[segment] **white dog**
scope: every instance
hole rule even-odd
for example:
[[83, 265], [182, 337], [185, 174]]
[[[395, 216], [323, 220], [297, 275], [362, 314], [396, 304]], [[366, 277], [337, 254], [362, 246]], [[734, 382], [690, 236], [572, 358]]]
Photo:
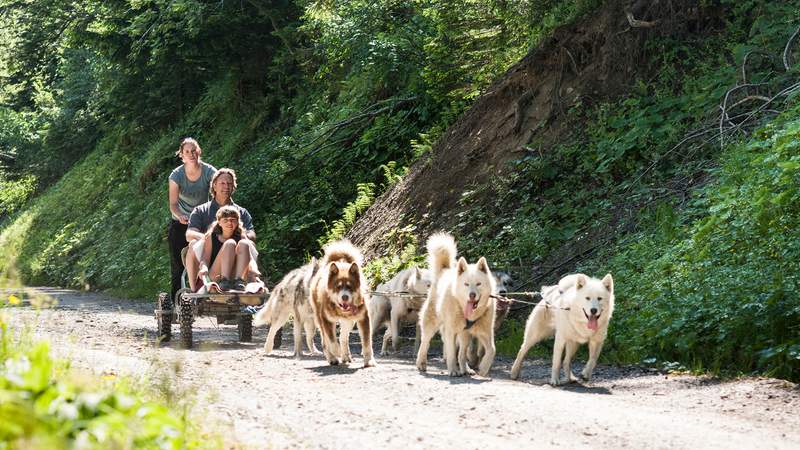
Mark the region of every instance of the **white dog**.
[[427, 245], [429, 265], [432, 272], [433, 283], [420, 314], [421, 341], [416, 360], [416, 365], [421, 372], [427, 369], [427, 355], [431, 339], [437, 330], [441, 332], [447, 366], [450, 376], [460, 376], [474, 372], [467, 364], [467, 348], [469, 339], [475, 336], [485, 349], [485, 353], [479, 364], [478, 371], [480, 375], [486, 376], [491, 368], [495, 354], [494, 334], [495, 302], [491, 295], [495, 290], [495, 282], [486, 259], [482, 257], [474, 264], [470, 264], [462, 257], [456, 262], [456, 245], [452, 235], [441, 233], [430, 236]]
[[387, 282], [377, 286], [376, 291], [381, 292], [401, 292], [421, 297], [411, 297], [407, 295], [398, 295], [394, 296], [385, 294], [373, 293], [370, 306], [370, 316], [373, 327], [373, 332], [377, 331], [379, 327], [383, 326], [387, 328], [383, 338], [381, 355], [386, 355], [389, 338], [391, 338], [393, 351], [397, 352], [398, 346], [400, 323], [417, 323], [415, 337], [415, 351], [419, 345], [419, 336], [418, 313], [431, 285], [431, 274], [428, 269], [410, 268], [399, 272]]
[[[495, 280], [495, 294], [504, 298], [512, 287], [514, 282], [512, 277], [508, 273], [500, 271], [493, 271], [492, 273]], [[510, 309], [510, 303], [496, 298], [496, 315], [495, 319], [494, 332], [497, 333], [508, 314]], [[471, 339], [468, 351], [468, 364], [472, 367], [477, 367], [479, 361], [485, 353], [485, 350], [481, 347], [476, 339]]]
[[267, 303], [254, 317], [254, 325], [270, 324], [270, 328], [264, 347], [267, 354], [272, 352], [276, 332], [293, 316], [294, 346], [294, 355], [296, 359], [301, 359], [301, 343], [303, 329], [306, 336], [306, 342], [309, 352], [313, 355], [322, 353], [315, 347], [313, 340], [316, 330], [313, 313], [310, 302], [310, 280], [319, 267], [316, 258], [312, 258], [311, 262], [288, 273], [273, 290]]
[[589, 352], [589, 359], [581, 375], [584, 380], [590, 380], [604, 342], [614, 307], [614, 289], [612, 275], [608, 274], [601, 280], [581, 274], [574, 274], [563, 278], [558, 285], [542, 287], [542, 299], [533, 310], [526, 324], [524, 341], [513, 364], [510, 376], [513, 380], [519, 378], [522, 362], [529, 349], [538, 342], [548, 337], [555, 336], [550, 384], [554, 385], [563, 384], [559, 378], [562, 352], [565, 352], [563, 361], [565, 376], [564, 382], [577, 381], [571, 371], [570, 363], [579, 345], [588, 342]]

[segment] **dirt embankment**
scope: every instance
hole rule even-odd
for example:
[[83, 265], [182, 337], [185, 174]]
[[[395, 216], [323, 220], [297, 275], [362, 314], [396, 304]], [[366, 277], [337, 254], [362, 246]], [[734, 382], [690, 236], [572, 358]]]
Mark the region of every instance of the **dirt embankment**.
[[[800, 390], [792, 383], [766, 378], [747, 378], [734, 381], [662, 373], [635, 367], [598, 366], [593, 382], [556, 388], [548, 386], [549, 362], [536, 359], [525, 360], [520, 382], [509, 380], [510, 360], [498, 358], [487, 378], [448, 378], [438, 349], [435, 345], [427, 374], [416, 371], [409, 342], [397, 355], [377, 358], [378, 367], [362, 369], [359, 355], [349, 367], [330, 367], [320, 355], [296, 360], [290, 356], [291, 332], [285, 329], [283, 346], [271, 357], [263, 353], [265, 329], [256, 329], [253, 343], [238, 343], [236, 326], [217, 326], [211, 318], [199, 318], [195, 323], [196, 350], [181, 350], [176, 341], [160, 346], [152, 339], [156, 331], [152, 302], [138, 303], [97, 294], [44, 289], [60, 301], [56, 308], [38, 312], [27, 306], [10, 308], [14, 322], [32, 324], [37, 335], [51, 340], [54, 353], [71, 360], [74, 366], [102, 374], [126, 374], [161, 379], [173, 392], [196, 399], [193, 419], [204, 422], [204, 427], [223, 431], [234, 447], [261, 448], [273, 447], [350, 448], [357, 447], [406, 448], [510, 448], [522, 446], [541, 448], [796, 448], [800, 438]], [[360, 352], [356, 332], [350, 344], [355, 356]], [[573, 370], [582, 370], [582, 359]]]
[[[368, 258], [383, 254], [389, 244], [385, 238], [390, 231], [415, 222], [421, 243], [432, 230], [449, 228], [455, 218], [459, 198], [464, 191], [486, 183], [508, 168], [505, 163], [530, 153], [547, 152], [549, 147], [570, 134], [572, 125], [565, 121], [565, 111], [578, 102], [585, 105], [612, 99], [629, 91], [636, 79], [645, 79], [657, 69], [650, 62], [653, 56], [646, 53], [646, 41], [660, 35], [689, 40], [714, 32], [721, 22], [720, 18], [710, 11], [698, 8], [697, 2], [664, 0], [634, 1], [609, 1], [596, 12], [560, 29], [534, 49], [483, 94], [462, 117], [444, 133], [430, 154], [413, 165], [404, 179], [376, 200], [374, 204], [356, 223], [347, 236], [363, 248]], [[533, 140], [537, 148], [528, 146]], [[498, 200], [487, 198], [487, 202]]]

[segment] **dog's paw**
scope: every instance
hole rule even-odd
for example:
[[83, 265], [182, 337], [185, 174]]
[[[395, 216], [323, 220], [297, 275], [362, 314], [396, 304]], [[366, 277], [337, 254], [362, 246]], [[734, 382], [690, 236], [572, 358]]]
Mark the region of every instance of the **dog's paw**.
[[564, 384], [560, 379], [551, 377], [550, 381], [550, 385], [555, 386], [559, 386], [563, 384]]
[[581, 377], [580, 375], [581, 380], [588, 382], [591, 381], [592, 377], [592, 375], [590, 371], [588, 374], [586, 370], [585, 370], [581, 372]]
[[466, 375], [471, 376], [475, 375], [476, 373], [476, 371], [471, 368], [468, 366], [467, 366], [465, 371], [464, 372]]
[[421, 372], [426, 372], [427, 368], [427, 361], [422, 361], [418, 360], [416, 363], [416, 365], [417, 369]]
[[568, 375], [568, 382], [570, 383], [574, 383], [579, 381], [577, 377], [571, 372], [569, 372]]
[[376, 367], [376, 362], [374, 358], [369, 358], [364, 361], [364, 368], [372, 367]]

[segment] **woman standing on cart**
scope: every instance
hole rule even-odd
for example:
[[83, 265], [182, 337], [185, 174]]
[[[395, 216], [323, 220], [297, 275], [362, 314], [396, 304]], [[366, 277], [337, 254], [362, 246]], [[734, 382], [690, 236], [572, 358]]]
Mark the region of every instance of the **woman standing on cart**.
[[217, 169], [210, 165], [201, 161], [200, 158], [202, 151], [197, 141], [192, 138], [185, 138], [181, 142], [176, 155], [182, 160], [183, 164], [174, 169], [169, 176], [169, 206], [172, 218], [168, 231], [168, 239], [170, 251], [171, 271], [171, 297], [174, 301], [176, 292], [181, 288], [181, 278], [184, 268], [184, 264], [181, 255], [182, 249], [188, 245], [185, 237], [189, 217], [194, 207], [208, 201], [210, 183]]

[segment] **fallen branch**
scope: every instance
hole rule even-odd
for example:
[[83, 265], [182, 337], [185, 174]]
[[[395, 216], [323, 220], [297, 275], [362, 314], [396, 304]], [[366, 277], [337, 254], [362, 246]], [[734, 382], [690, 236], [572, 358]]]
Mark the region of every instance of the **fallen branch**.
[[790, 61], [790, 54], [791, 46], [793, 41], [797, 36], [800, 31], [800, 26], [797, 29], [787, 42], [783, 54], [783, 60], [784, 66], [786, 71], [789, 71], [791, 66]]
[[639, 20], [634, 17], [632, 12], [628, 11], [625, 13], [628, 22], [631, 28], [651, 28], [657, 25], [659, 21], [645, 21]]

